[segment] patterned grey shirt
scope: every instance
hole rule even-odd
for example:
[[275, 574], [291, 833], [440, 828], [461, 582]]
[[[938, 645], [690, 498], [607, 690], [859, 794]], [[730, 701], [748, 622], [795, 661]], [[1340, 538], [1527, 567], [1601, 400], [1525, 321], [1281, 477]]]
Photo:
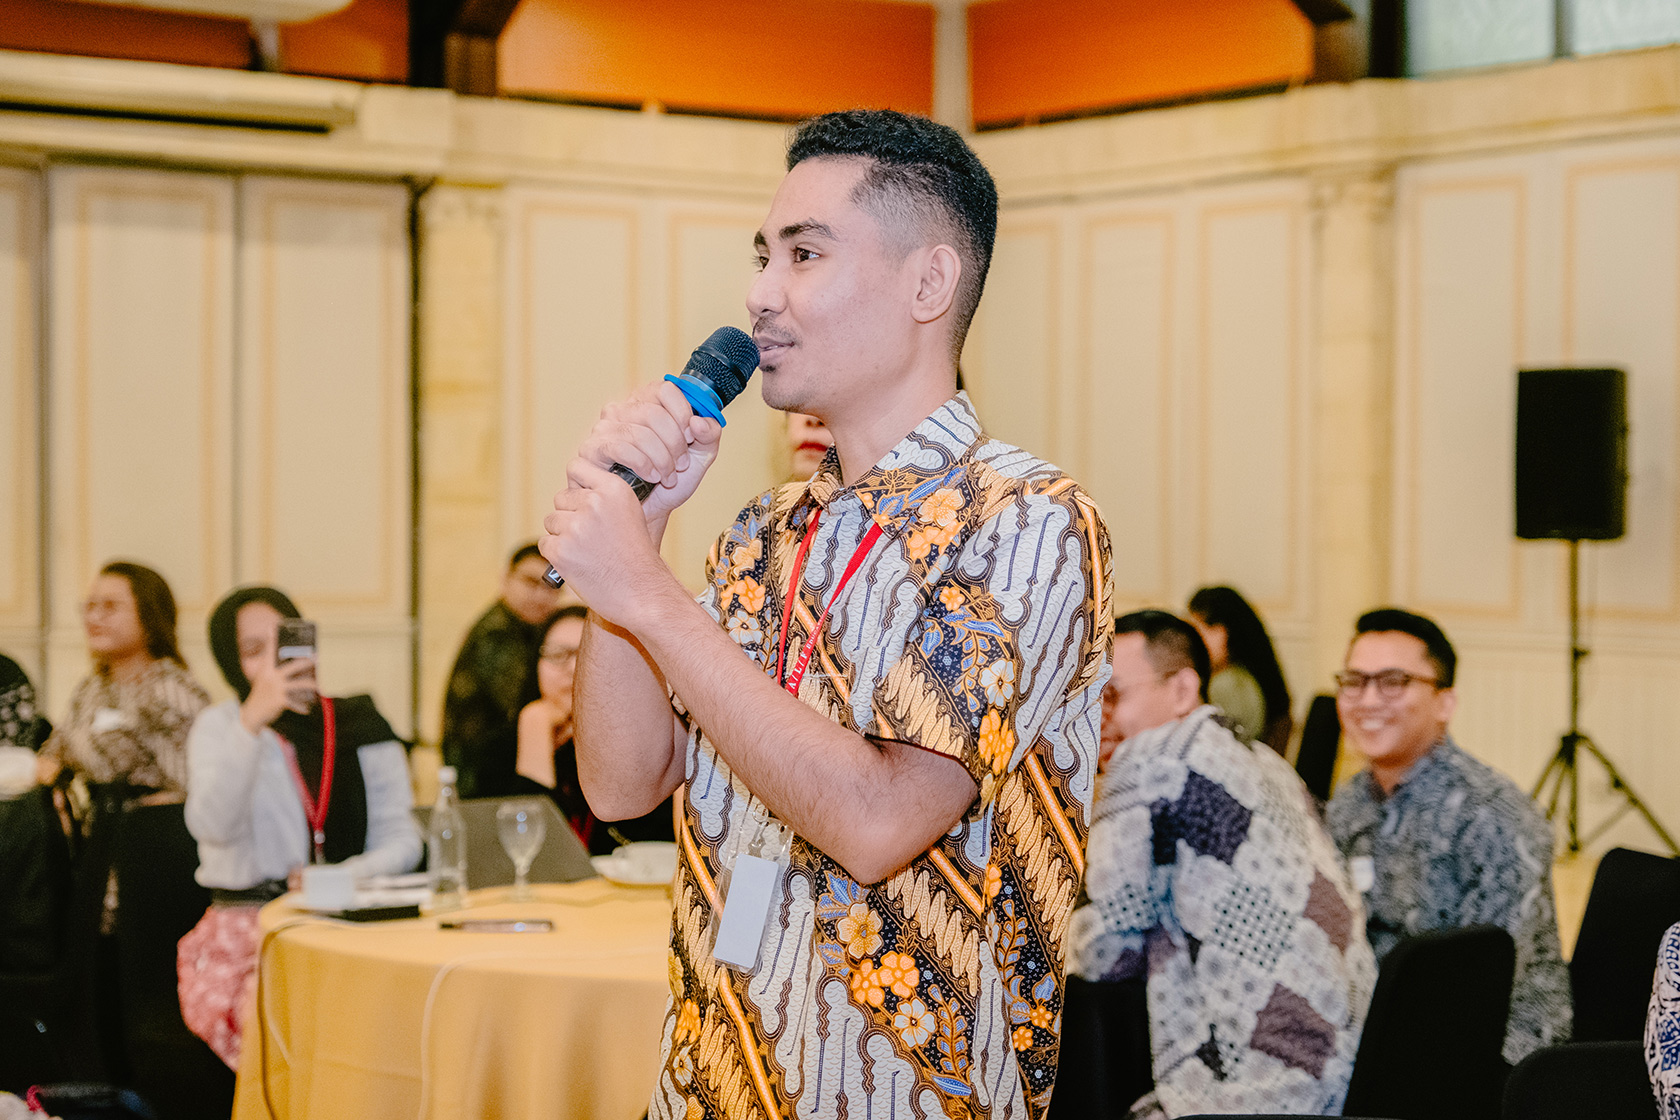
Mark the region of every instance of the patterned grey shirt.
[[1468, 755], [1447, 736], [1415, 765], [1391, 795], [1385, 797], [1367, 770], [1349, 780], [1326, 807], [1331, 834], [1360, 881], [1362, 865], [1370, 868], [1371, 884], [1365, 894], [1369, 936], [1379, 962], [1402, 937], [1426, 931], [1486, 924], [1506, 928], [1516, 942], [1516, 971], [1504, 1055], [1513, 1064], [1537, 1048], [1568, 1040], [1572, 1014], [1568, 973], [1560, 951], [1552, 878], [1553, 833], [1534, 801], [1507, 778]]
[[1291, 766], [1267, 746], [1242, 743], [1219, 721], [1217, 708], [1205, 705], [1185, 717], [1122, 742], [1099, 781], [1088, 852], [1085, 898], [1074, 912], [1069, 937], [1071, 971], [1090, 979], [1123, 979], [1145, 973], [1155, 1091], [1133, 1106], [1133, 1117], [1197, 1113], [1339, 1113], [1377, 971], [1370, 947], [1359, 934], [1364, 913], [1307, 791]]

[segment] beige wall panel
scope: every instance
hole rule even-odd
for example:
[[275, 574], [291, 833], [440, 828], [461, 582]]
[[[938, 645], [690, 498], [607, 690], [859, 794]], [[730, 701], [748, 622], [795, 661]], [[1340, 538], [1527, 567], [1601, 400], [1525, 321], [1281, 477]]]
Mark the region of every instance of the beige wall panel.
[[369, 691], [399, 728], [408, 724], [410, 681], [408, 639], [410, 501], [407, 194], [400, 186], [256, 177], [243, 180], [241, 247], [240, 479], [238, 580], [279, 585], [322, 625], [323, 656], [334, 641], [329, 687], [341, 692]]
[[1511, 617], [1517, 615], [1519, 590], [1513, 535], [1514, 370], [1522, 360], [1519, 344], [1524, 290], [1524, 187], [1521, 180], [1435, 181], [1417, 188], [1408, 217], [1410, 271], [1402, 280], [1408, 313], [1402, 312], [1402, 358], [1398, 396], [1404, 425], [1397, 483], [1402, 522], [1397, 532], [1403, 548], [1398, 581], [1402, 596], [1426, 609], [1484, 612]]
[[1093, 219], [1082, 232], [1083, 272], [1080, 285], [1086, 304], [1082, 311], [1084, 359], [1081, 383], [1076, 390], [1083, 403], [1081, 440], [1087, 467], [1082, 479], [1108, 520], [1113, 551], [1115, 594], [1120, 602], [1162, 604], [1170, 601], [1170, 531], [1169, 515], [1172, 436], [1173, 357], [1175, 215], [1156, 212]]
[[588, 200], [544, 196], [523, 198], [509, 207], [510, 293], [506, 358], [509, 373], [504, 402], [505, 551], [538, 535], [554, 494], [565, 486], [565, 467], [607, 402], [622, 396], [637, 383], [637, 245], [641, 223], [636, 210], [622, 206], [597, 206]]
[[115, 557], [133, 558], [154, 567], [169, 581], [180, 606], [182, 646], [200, 679], [214, 679], [203, 636], [206, 613], [231, 582], [231, 299], [233, 288], [233, 183], [218, 176], [61, 167], [51, 172], [52, 380], [51, 473], [52, 581], [49, 711], [58, 717], [75, 681], [85, 672], [79, 605], [98, 566]]
[[[704, 209], [684, 207], [674, 209], [668, 220], [669, 257], [668, 345], [663, 361], [642, 372], [648, 380], [681, 371], [693, 349], [721, 325], [751, 330], [745, 299], [755, 275], [752, 240], [765, 214], [759, 207]], [[717, 537], [754, 496], [782, 480], [774, 474], [774, 444], [785, 439], [784, 417], [763, 404], [761, 376], [757, 374], [727, 411], [727, 424], [719, 455], [696, 493], [672, 520], [663, 552], [682, 582], [697, 589], [703, 582], [705, 558]]]
[[0, 650], [21, 664], [37, 680], [42, 669], [39, 645], [38, 426], [38, 301], [40, 222], [39, 177], [34, 173], [0, 167], [0, 526], [6, 527], [0, 538]]
[[1256, 203], [1242, 206], [1211, 207], [1202, 215], [1200, 257], [1201, 448], [1202, 466], [1198, 561], [1199, 582], [1232, 583], [1264, 610], [1284, 613], [1293, 607], [1297, 523], [1295, 493], [1297, 480], [1296, 368], [1298, 364], [1299, 266], [1295, 209], [1284, 203]]
[[1000, 225], [985, 289], [963, 356], [964, 379], [986, 429], [1000, 439], [1053, 461], [1059, 456], [1055, 424], [1059, 358], [1060, 248], [1059, 228], [1055, 221], [1036, 216], [1004, 220]]
[[1629, 466], [1627, 537], [1597, 546], [1596, 600], [1603, 611], [1675, 618], [1680, 609], [1676, 596], [1677, 520], [1677, 377], [1680, 373], [1680, 158], [1657, 163], [1578, 167], [1567, 177], [1565, 351], [1577, 365], [1618, 365], [1628, 370]]
[[1456, 689], [1460, 702], [1451, 727], [1456, 740], [1478, 758], [1511, 777], [1521, 788], [1532, 789], [1567, 722], [1567, 661], [1563, 649], [1551, 650], [1543, 641], [1503, 638], [1480, 633], [1444, 615], [1439, 618], [1460, 656]]

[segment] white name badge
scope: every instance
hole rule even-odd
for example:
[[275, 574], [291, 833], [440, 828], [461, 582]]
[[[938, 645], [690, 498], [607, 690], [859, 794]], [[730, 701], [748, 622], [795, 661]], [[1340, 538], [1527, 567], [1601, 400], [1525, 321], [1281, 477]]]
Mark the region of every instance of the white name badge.
[[1357, 856], [1350, 861], [1350, 870], [1354, 886], [1362, 894], [1369, 893], [1375, 885], [1374, 860], [1369, 856]]
[[779, 863], [751, 855], [741, 854], [736, 858], [713, 952], [715, 959], [738, 968], [751, 969], [756, 966], [770, 906], [782, 868]]
[[130, 722], [127, 714], [119, 709], [105, 707], [97, 709], [93, 715], [91, 723], [91, 731], [96, 734], [104, 733], [128, 727]]

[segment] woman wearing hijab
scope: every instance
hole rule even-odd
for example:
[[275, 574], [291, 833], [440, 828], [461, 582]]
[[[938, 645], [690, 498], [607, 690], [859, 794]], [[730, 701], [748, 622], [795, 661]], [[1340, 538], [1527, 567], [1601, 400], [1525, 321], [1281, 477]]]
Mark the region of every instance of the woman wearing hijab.
[[254, 990], [260, 905], [284, 893], [294, 876], [308, 863], [342, 864], [361, 876], [407, 872], [418, 863], [422, 844], [411, 814], [412, 794], [405, 750], [367, 695], [333, 699], [317, 694], [314, 662], [300, 658], [277, 664], [277, 635], [281, 619], [301, 617], [289, 597], [270, 587], [250, 587], [232, 593], [218, 605], [209, 622], [210, 645], [220, 669], [239, 698], [206, 709], [192, 727], [187, 748], [189, 777], [185, 819], [199, 846], [198, 882], [212, 890], [212, 908], [179, 945], [178, 962], [183, 1019], [231, 1068], [238, 1069], [241, 1013]]

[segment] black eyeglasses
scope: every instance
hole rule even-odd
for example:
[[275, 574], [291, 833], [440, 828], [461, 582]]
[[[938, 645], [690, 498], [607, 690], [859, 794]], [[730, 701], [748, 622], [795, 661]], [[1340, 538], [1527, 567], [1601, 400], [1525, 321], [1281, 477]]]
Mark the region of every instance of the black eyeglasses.
[[1334, 678], [1341, 698], [1352, 700], [1360, 698], [1368, 684], [1375, 683], [1379, 696], [1389, 700], [1398, 699], [1412, 682], [1422, 683], [1437, 689], [1441, 688], [1438, 679], [1418, 676], [1399, 669], [1387, 669], [1374, 673], [1347, 670], [1337, 673]]

